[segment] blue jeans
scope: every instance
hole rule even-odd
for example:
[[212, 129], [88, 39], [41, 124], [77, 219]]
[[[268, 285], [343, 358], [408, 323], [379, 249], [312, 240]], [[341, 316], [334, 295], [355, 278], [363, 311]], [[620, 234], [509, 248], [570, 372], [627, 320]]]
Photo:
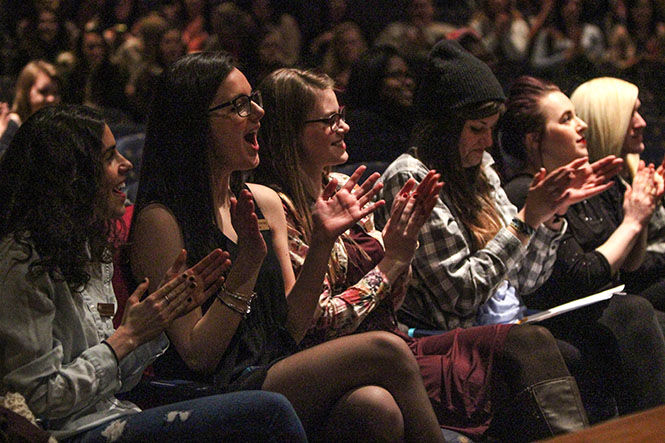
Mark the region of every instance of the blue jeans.
[[232, 393], [209, 396], [149, 409], [142, 412], [117, 418], [90, 430], [74, 436], [66, 441], [71, 442], [140, 442], [157, 441], [161, 443], [168, 442], [221, 442], [225, 441], [288, 442], [307, 442], [304, 430], [293, 408], [286, 398], [280, 394], [264, 391], [242, 391]]

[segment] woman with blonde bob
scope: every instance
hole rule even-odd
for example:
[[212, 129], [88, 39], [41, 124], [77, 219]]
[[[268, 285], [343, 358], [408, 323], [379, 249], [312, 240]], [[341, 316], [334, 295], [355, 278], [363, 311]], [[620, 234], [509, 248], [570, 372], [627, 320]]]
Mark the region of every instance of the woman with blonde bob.
[[[608, 195], [616, 193], [619, 204], [626, 188], [633, 184], [640, 162], [640, 155], [645, 149], [643, 133], [647, 124], [639, 112], [641, 103], [638, 96], [639, 90], [637, 86], [621, 79], [608, 77], [600, 77], [588, 81], [577, 87], [571, 96], [571, 100], [579, 116], [588, 123], [588, 128], [585, 135], [590, 162], [608, 155], [615, 155], [624, 159], [625, 167], [621, 177], [616, 179], [617, 189]], [[622, 278], [631, 292], [640, 293], [649, 288], [643, 295], [647, 296], [657, 309], [665, 311], [665, 291], [659, 283], [665, 269], [665, 211], [662, 205], [658, 204], [646, 227], [640, 231], [634, 242], [631, 255], [641, 257], [643, 261], [637, 265], [635, 272], [623, 273]], [[613, 227], [605, 224], [607, 231], [596, 233], [598, 240], [608, 236]], [[663, 165], [653, 177], [662, 183]]]
[[641, 103], [638, 97], [639, 90], [636, 85], [617, 78], [605, 77], [600, 77], [588, 81], [577, 87], [571, 96], [572, 101], [579, 117], [587, 123], [588, 127], [585, 134], [590, 161], [595, 161], [611, 154], [624, 159], [624, 177], [632, 180], [637, 170], [640, 155], [644, 149], [642, 138], [642, 132], [647, 125], [638, 111]]

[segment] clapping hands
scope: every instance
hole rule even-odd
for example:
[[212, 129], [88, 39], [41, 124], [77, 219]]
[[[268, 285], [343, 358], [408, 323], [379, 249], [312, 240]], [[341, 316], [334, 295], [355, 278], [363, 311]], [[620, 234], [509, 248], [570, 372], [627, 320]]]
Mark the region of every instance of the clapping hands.
[[163, 282], [156, 291], [144, 297], [149, 285], [148, 279], [145, 279], [128, 299], [121, 322], [116, 333], [111, 336], [108, 340], [120, 358], [141, 344], [153, 339], [170, 326], [173, 320], [188, 313], [206, 300], [220, 288], [224, 280], [222, 275], [230, 266], [227, 252], [216, 249], [191, 268], [183, 271], [186, 260], [186, 253], [183, 249], [165, 275]]
[[371, 213], [386, 203], [383, 199], [376, 202], [370, 202], [383, 185], [377, 182], [381, 174], [375, 173], [369, 176], [361, 186], [355, 186], [365, 170], [366, 166], [360, 166], [343, 186], [337, 191], [337, 179], [331, 179], [315, 203], [314, 210], [312, 216], [314, 228], [313, 236], [325, 241], [334, 242], [336, 238], [364, 217]]
[[230, 210], [232, 225], [238, 237], [238, 261], [242, 259], [248, 259], [252, 262], [261, 264], [267, 253], [267, 246], [260, 232], [258, 224], [258, 218], [255, 211], [252, 193], [245, 189], [241, 191], [237, 199], [232, 196], [230, 200], [231, 204]]
[[[652, 163], [647, 167], [644, 162], [640, 161], [637, 171], [631, 185], [628, 185], [624, 197], [624, 218], [635, 221], [644, 228], [647, 225], [653, 213], [658, 202], [662, 197], [665, 191], [663, 183], [662, 176], [654, 167]], [[659, 170], [663, 169], [661, 164]]]
[[420, 229], [428, 219], [437, 201], [443, 183], [439, 181], [440, 174], [430, 171], [413, 192], [416, 183], [413, 178], [409, 179], [395, 197], [391, 210], [391, 214], [382, 232], [385, 248], [385, 257], [404, 263], [410, 263], [417, 246], [417, 240]]
[[587, 158], [579, 158], [549, 173], [543, 168], [535, 175], [529, 190], [524, 209], [525, 221], [534, 228], [557, 214], [564, 214], [570, 205], [574, 204], [598, 194], [609, 188], [613, 184], [609, 180], [621, 170], [623, 160], [614, 156], [608, 156], [590, 165]]

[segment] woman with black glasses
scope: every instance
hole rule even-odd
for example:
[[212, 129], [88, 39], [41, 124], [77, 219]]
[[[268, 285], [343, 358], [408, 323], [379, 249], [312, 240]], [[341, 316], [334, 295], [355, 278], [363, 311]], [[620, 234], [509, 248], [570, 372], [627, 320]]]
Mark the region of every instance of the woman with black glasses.
[[158, 374], [213, 383], [223, 390], [262, 389], [284, 394], [294, 406], [310, 437], [318, 439], [334, 438], [342, 429], [353, 440], [442, 441], [442, 436], [413, 357], [403, 341], [387, 333], [377, 332], [335, 340], [300, 352], [299, 344], [313, 318], [330, 251], [338, 235], [383, 203], [368, 203], [377, 189], [375, 177], [354, 190], [359, 173], [337, 191], [333, 180], [316, 201], [312, 217], [314, 232], [309, 256], [297, 281], [289, 262], [286, 221], [277, 193], [260, 185], [242, 184], [239, 174], [257, 167], [259, 160], [257, 133], [264, 113], [259, 96], [227, 55], [203, 53], [184, 56], [167, 71], [156, 93], [149, 119], [137, 203], [131, 234], [131, 265], [136, 278], [161, 279], [168, 261], [186, 247], [190, 262], [218, 247], [230, 252], [233, 264], [226, 277], [225, 286], [200, 308], [177, 320], [167, 332], [173, 343], [172, 351], [154, 365]]
[[[474, 439], [487, 438], [534, 439], [583, 427], [584, 413], [575, 402], [576, 388], [552, 337], [545, 329], [528, 325], [495, 325], [456, 330], [434, 336], [414, 338], [398, 330], [395, 317], [411, 275], [410, 271], [420, 229], [428, 219], [443, 185], [434, 171], [428, 171], [417, 188], [413, 179], [406, 181], [395, 197], [386, 226], [381, 232], [376, 229], [371, 215], [361, 220], [338, 238], [329, 258], [328, 269], [319, 298], [319, 306], [303, 344], [309, 346], [339, 337], [364, 331], [381, 330], [389, 331], [406, 342], [415, 356], [429, 396], [442, 427], [462, 432]], [[346, 135], [354, 130], [343, 120], [330, 77], [309, 71], [282, 69], [271, 74], [259, 84], [265, 100], [266, 115], [261, 131], [261, 143], [264, 150], [263, 161], [255, 171], [255, 178], [279, 192], [288, 225], [290, 259], [296, 275], [303, 270], [303, 263], [313, 251], [309, 248], [313, 234], [311, 223], [313, 202], [333, 177], [344, 183], [345, 175], [327, 172], [329, 168], [344, 163], [348, 157], [345, 144]], [[554, 405], [538, 404], [546, 418], [536, 413], [536, 408], [523, 390], [530, 384], [545, 387], [552, 395], [554, 386], [570, 388], [564, 396], [560, 390]], [[539, 370], [538, 365], [547, 366], [547, 371]], [[538, 359], [531, 357], [538, 348]], [[297, 133], [297, 138], [283, 136]]]
[[[229, 265], [228, 256], [217, 248], [188, 270], [183, 272], [184, 250], [178, 257], [154, 292], [147, 293], [148, 282], [142, 282], [128, 300], [117, 330], [111, 321], [118, 308], [111, 281], [113, 270], [111, 255], [117, 241], [117, 221], [125, 212], [124, 182], [132, 165], [116, 149], [114, 136], [96, 111], [80, 106], [51, 106], [38, 111], [22, 125], [0, 163], [0, 175], [7, 181], [0, 191], [0, 356], [1, 391], [23, 394], [28, 406], [46, 430], [60, 441], [109, 441], [120, 442], [189, 440], [193, 434], [201, 442], [233, 441], [242, 438], [255, 441], [306, 441], [305, 434], [292, 408], [282, 396], [264, 392], [243, 392], [205, 397], [142, 411], [136, 405], [115, 396], [131, 389], [139, 382], [144, 369], [169, 346], [163, 331], [172, 321], [200, 304], [221, 285], [220, 276]], [[12, 432], [25, 432], [10, 419], [10, 425], [3, 421], [1, 440], [20, 441], [12, 438]]]

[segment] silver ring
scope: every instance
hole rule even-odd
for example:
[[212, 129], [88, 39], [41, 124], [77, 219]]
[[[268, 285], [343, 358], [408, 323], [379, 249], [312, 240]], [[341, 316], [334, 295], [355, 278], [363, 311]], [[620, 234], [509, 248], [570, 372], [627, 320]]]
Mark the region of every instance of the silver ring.
[[166, 300], [167, 304], [170, 304], [170, 300], [167, 293], [166, 295], [165, 293], [164, 298]]

